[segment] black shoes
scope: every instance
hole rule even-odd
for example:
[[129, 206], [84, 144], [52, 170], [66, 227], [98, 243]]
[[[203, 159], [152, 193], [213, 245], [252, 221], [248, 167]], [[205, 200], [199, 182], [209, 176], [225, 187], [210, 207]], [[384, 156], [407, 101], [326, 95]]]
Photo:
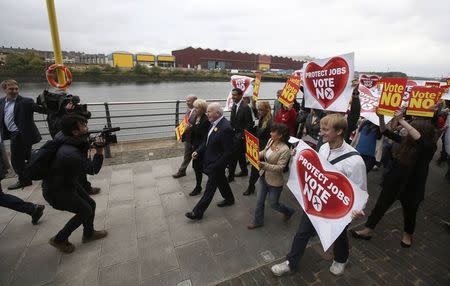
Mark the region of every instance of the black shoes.
[[202, 216], [198, 216], [193, 212], [188, 212], [184, 215], [188, 218], [192, 220], [201, 220], [202, 218]]
[[250, 186], [249, 184], [249, 186], [245, 192], [243, 194], [244, 196], [248, 196], [254, 193], [255, 192], [255, 188], [254, 186]]
[[283, 218], [283, 222], [285, 222], [289, 221], [290, 217], [291, 218], [295, 211], [293, 211], [288, 214], [284, 214]]
[[89, 191], [88, 189], [88, 194], [91, 195], [95, 195], [99, 193], [100, 193], [101, 189], [102, 188], [96, 187], [92, 187]]
[[21, 182], [19, 181], [14, 184], [10, 186], [8, 186], [8, 190], [14, 190], [27, 187], [28, 186], [32, 185], [32, 182], [31, 181], [27, 182]]
[[217, 204], [218, 207], [223, 207], [230, 206], [234, 204], [234, 200], [232, 201], [228, 200], [224, 200], [218, 203]]
[[201, 187], [195, 187], [193, 191], [189, 193], [189, 196], [195, 196], [200, 194], [202, 189]]
[[34, 212], [31, 215], [32, 219], [32, 223], [33, 225], [37, 225], [40, 218], [42, 217], [45, 206], [43, 205], [36, 205]]
[[350, 229], [349, 231], [354, 238], [362, 240], [370, 240], [372, 236], [368, 235], [362, 235], [357, 233], [354, 229]]
[[177, 173], [172, 175], [173, 178], [178, 178], [186, 176], [186, 172], [182, 172], [178, 171]]
[[248, 176], [248, 172], [242, 172], [241, 170], [241, 172], [235, 175], [235, 177], [243, 177]]

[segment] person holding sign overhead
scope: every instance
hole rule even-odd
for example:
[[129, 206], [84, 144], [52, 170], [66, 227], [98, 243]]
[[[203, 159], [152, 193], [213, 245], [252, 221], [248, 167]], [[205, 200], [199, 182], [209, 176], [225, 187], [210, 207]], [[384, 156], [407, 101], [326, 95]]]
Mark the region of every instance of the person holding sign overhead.
[[271, 207], [284, 215], [283, 219], [285, 222], [289, 220], [295, 211], [279, 202], [279, 200], [283, 186], [284, 181], [283, 174], [283, 170], [290, 158], [290, 150], [287, 144], [290, 136], [288, 128], [282, 124], [276, 124], [272, 126], [270, 134], [271, 138], [268, 142], [266, 147], [259, 153], [260, 159], [259, 164], [261, 172], [260, 183], [261, 188], [258, 193], [254, 222], [246, 226], [249, 229], [254, 229], [263, 226], [264, 216], [264, 208], [265, 200], [268, 194]]
[[381, 192], [378, 198], [375, 206], [362, 230], [349, 230], [354, 238], [367, 240], [371, 239], [373, 231], [386, 212], [398, 197], [400, 201], [403, 209], [404, 221], [404, 232], [400, 243], [403, 248], [409, 248], [412, 244], [412, 236], [415, 229], [416, 215], [420, 202], [424, 199], [425, 187], [428, 174], [428, 168], [430, 163], [437, 148], [436, 143], [438, 138], [436, 130], [428, 119], [418, 118], [414, 120], [410, 124], [403, 119], [404, 108], [395, 112], [394, 117], [391, 122], [391, 127], [395, 128], [398, 123], [402, 127], [407, 131], [407, 135], [403, 137], [386, 128], [384, 121], [384, 116], [379, 114], [380, 120], [380, 129], [385, 136], [391, 139], [395, 142], [391, 149], [391, 153], [392, 159], [387, 167], [389, 171], [385, 175]]
[[[346, 132], [348, 127], [346, 118], [340, 114], [330, 114], [321, 119], [320, 124], [324, 143], [318, 152], [320, 156], [327, 159], [337, 170], [343, 174], [363, 191], [367, 191], [367, 182], [364, 162], [358, 152], [345, 141]], [[282, 276], [298, 269], [298, 265], [303, 255], [309, 240], [315, 233], [315, 229], [306, 213], [305, 212], [301, 218], [299, 227], [295, 235], [290, 252], [286, 255], [286, 261], [272, 266], [271, 270], [274, 275], [278, 276]], [[343, 275], [349, 255], [349, 247], [347, 235], [347, 225], [334, 243], [334, 260], [330, 268], [330, 272], [335, 275]], [[363, 210], [351, 213], [353, 218], [364, 216]]]

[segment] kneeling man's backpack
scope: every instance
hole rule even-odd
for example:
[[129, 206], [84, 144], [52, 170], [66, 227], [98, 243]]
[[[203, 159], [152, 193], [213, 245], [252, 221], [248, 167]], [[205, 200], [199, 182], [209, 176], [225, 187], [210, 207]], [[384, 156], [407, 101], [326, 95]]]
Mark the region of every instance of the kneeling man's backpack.
[[45, 143], [40, 149], [34, 150], [32, 152], [30, 158], [27, 163], [25, 167], [24, 174], [24, 178], [28, 180], [40, 180], [44, 179], [48, 175], [50, 167], [61, 144], [54, 141], [55, 140], [50, 140]]

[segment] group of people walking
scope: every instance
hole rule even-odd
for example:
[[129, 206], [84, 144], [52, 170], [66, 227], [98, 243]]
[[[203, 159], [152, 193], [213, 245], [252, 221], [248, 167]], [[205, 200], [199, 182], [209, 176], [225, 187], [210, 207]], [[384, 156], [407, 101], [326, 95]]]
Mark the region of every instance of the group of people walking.
[[[197, 99], [191, 95], [187, 99], [189, 122], [193, 121], [186, 133], [185, 154], [182, 166], [174, 178], [186, 175], [186, 168], [192, 158], [196, 179], [196, 185], [190, 196], [201, 195], [202, 173], [208, 176], [205, 192], [192, 211], [186, 213], [186, 217], [192, 220], [201, 220], [215, 193], [218, 188], [224, 200], [218, 203], [219, 208], [234, 205], [235, 198], [229, 184], [235, 177], [248, 175], [245, 153], [244, 129], [259, 138], [259, 171], [252, 165], [248, 182], [248, 186], [243, 194], [247, 196], [257, 192], [255, 212], [253, 219], [246, 227], [250, 230], [264, 226], [264, 209], [266, 198], [269, 197], [269, 206], [281, 213], [283, 221], [288, 221], [293, 215], [295, 202], [280, 202], [280, 198], [285, 182], [285, 175], [291, 158], [295, 153], [295, 147], [287, 141], [291, 135], [302, 139], [362, 190], [367, 192], [367, 175], [370, 171], [383, 165], [383, 173], [380, 192], [374, 208], [369, 214], [364, 229], [344, 229], [334, 243], [334, 259], [329, 271], [337, 276], [343, 274], [349, 257], [349, 247], [348, 232], [356, 239], [368, 240], [372, 237], [373, 231], [386, 212], [397, 199], [401, 202], [404, 218], [404, 231], [399, 242], [402, 248], [412, 247], [417, 212], [424, 197], [429, 165], [437, 148], [437, 141], [445, 129], [436, 125], [436, 118], [426, 118], [405, 116], [405, 109], [398, 110], [390, 122], [386, 124], [383, 116], [379, 114], [380, 126], [360, 117], [360, 108], [358, 82], [354, 80], [352, 97], [347, 114], [305, 108], [303, 103], [294, 103], [287, 107], [281, 105], [275, 99], [273, 114], [270, 102], [264, 100], [254, 101], [242, 97], [242, 90], [232, 89], [233, 103], [229, 121], [224, 117], [222, 108], [219, 103], [206, 104], [205, 100]], [[300, 223], [285, 261], [272, 267], [273, 274], [279, 276], [289, 273], [298, 269], [299, 262], [306, 248], [309, 238], [316, 233], [307, 215], [302, 214]], [[352, 213], [353, 219], [365, 216], [364, 210], [357, 210]], [[442, 113], [442, 109], [436, 108], [436, 116]], [[240, 172], [235, 174], [237, 163], [240, 167]]]

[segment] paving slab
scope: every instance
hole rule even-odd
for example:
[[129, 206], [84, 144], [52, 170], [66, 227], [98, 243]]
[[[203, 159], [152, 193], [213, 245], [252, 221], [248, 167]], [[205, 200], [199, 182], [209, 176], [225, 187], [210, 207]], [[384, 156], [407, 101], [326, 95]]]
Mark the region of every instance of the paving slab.
[[[187, 176], [177, 179], [170, 176], [178, 170], [182, 157], [138, 162], [119, 165], [105, 166], [97, 176], [88, 176], [93, 185], [102, 189], [100, 194], [92, 197], [97, 205], [95, 224], [96, 229], [106, 228], [109, 233], [105, 239], [86, 244], [81, 243], [82, 227], [76, 230], [70, 238], [77, 250], [69, 255], [63, 255], [48, 244], [48, 239], [63, 227], [72, 214], [53, 209], [42, 197], [40, 183], [36, 182], [23, 190], [5, 191], [27, 200], [47, 205], [44, 214], [37, 226], [32, 226], [30, 216], [0, 207], [0, 285], [194, 285], [412, 285], [448, 285], [450, 281], [450, 259], [449, 232], [441, 220], [449, 220], [450, 187], [443, 179], [445, 169], [431, 165], [426, 198], [419, 210], [414, 246], [407, 250], [400, 248], [399, 243], [402, 230], [402, 217], [400, 204], [395, 203], [375, 231], [373, 239], [369, 242], [350, 239], [350, 259], [345, 275], [338, 278], [331, 276], [328, 270], [332, 257], [332, 252], [323, 253], [318, 238], [311, 239], [298, 273], [282, 279], [275, 278], [270, 272], [270, 266], [280, 261], [288, 251], [301, 216], [299, 206], [287, 187], [283, 190], [280, 200], [298, 211], [288, 223], [283, 223], [281, 215], [266, 206], [264, 227], [250, 231], [245, 228], [253, 219], [257, 195], [241, 196], [248, 183], [248, 177], [238, 178], [230, 185], [237, 201], [234, 206], [219, 209], [215, 204], [222, 199], [218, 191], [215, 196], [203, 219], [193, 222], [184, 217], [184, 213], [191, 210], [200, 198], [188, 196], [196, 182], [190, 165], [187, 170]], [[367, 208], [368, 212], [372, 209], [380, 190], [379, 183], [381, 172], [371, 172], [368, 177], [370, 199]], [[3, 180], [3, 186], [15, 183], [14, 177]], [[366, 220], [360, 219], [352, 223], [353, 227], [362, 225]], [[205, 175], [203, 187], [207, 179]]]

